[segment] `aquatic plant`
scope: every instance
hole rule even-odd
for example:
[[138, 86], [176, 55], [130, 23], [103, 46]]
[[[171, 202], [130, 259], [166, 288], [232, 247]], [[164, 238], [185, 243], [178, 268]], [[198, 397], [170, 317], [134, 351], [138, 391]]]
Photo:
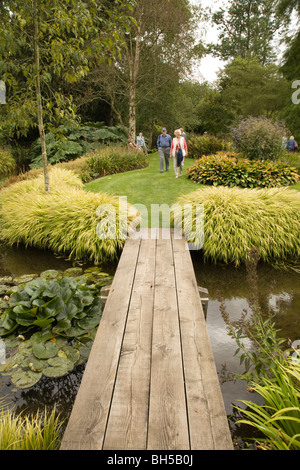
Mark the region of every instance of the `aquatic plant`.
[[[264, 403], [260, 405], [249, 400], [241, 400], [246, 409], [234, 405], [234, 409], [242, 416], [235, 424], [244, 424], [256, 428], [262, 437], [256, 437], [249, 440], [254, 441], [257, 449], [272, 450], [279, 450], [300, 449], [300, 362], [294, 355], [298, 355], [294, 348], [287, 348], [287, 341], [279, 337], [279, 331], [276, 327], [274, 319], [269, 312], [263, 312], [259, 300], [259, 289], [257, 273], [257, 266], [259, 259], [258, 250], [251, 250], [247, 264], [247, 274], [249, 289], [249, 297], [250, 317], [245, 309], [239, 320], [231, 321], [221, 298], [220, 310], [229, 334], [235, 341], [238, 346], [235, 353], [245, 367], [245, 371], [239, 374], [226, 370], [225, 364], [221, 373], [222, 380], [246, 380], [249, 385], [249, 391], [255, 392], [262, 397]], [[250, 347], [245, 340], [252, 341]]]
[[277, 356], [273, 356], [273, 373], [271, 378], [264, 376], [261, 377], [261, 383], [251, 383], [252, 390], [260, 395], [264, 401], [263, 406], [247, 400], [240, 401], [248, 408], [234, 407], [245, 417], [236, 422], [246, 424], [255, 428], [262, 433], [265, 437], [253, 439], [258, 449], [269, 450], [300, 450], [300, 364], [287, 360], [283, 357], [279, 360]]
[[61, 429], [63, 421], [54, 409], [50, 412], [46, 406], [44, 411], [28, 415], [22, 414], [18, 414], [13, 410], [2, 400], [0, 403], [0, 450], [55, 450], [59, 448], [61, 437]]
[[182, 219], [182, 208], [186, 205], [192, 207], [192, 217], [185, 221], [184, 233], [189, 242], [194, 244], [194, 248], [201, 249], [203, 241], [203, 234], [201, 228], [197, 231], [196, 218], [196, 209], [198, 205], [204, 205], [204, 244], [202, 249], [205, 261], [232, 263], [239, 265], [247, 260], [249, 251], [253, 248], [257, 248], [260, 258], [265, 262], [272, 262], [278, 260], [299, 259], [300, 249], [300, 192], [285, 188], [259, 189], [245, 189], [222, 187], [201, 188], [190, 194], [180, 196], [177, 201], [178, 205], [173, 214], [173, 219], [176, 226], [180, 226]]
[[111, 282], [111, 277], [102, 272], [100, 268], [88, 268], [83, 274], [81, 268], [71, 268], [63, 272], [52, 270], [44, 271], [41, 276], [19, 285], [20, 279], [13, 281], [6, 280], [18, 285], [11, 286], [7, 285], [3, 299], [0, 303], [0, 336], [4, 338], [7, 351], [6, 363], [0, 366], [3, 375], [10, 375], [12, 383], [20, 388], [27, 388], [32, 386], [40, 380], [43, 375], [50, 377], [59, 377], [68, 373], [76, 366], [85, 361], [88, 356], [101, 316], [102, 306], [100, 296], [101, 287]]

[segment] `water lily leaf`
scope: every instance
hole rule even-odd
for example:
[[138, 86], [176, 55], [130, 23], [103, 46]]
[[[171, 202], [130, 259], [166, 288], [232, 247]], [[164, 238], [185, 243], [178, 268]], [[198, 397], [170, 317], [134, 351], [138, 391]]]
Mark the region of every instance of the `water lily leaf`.
[[56, 356], [60, 348], [60, 346], [59, 342], [52, 342], [49, 340], [44, 342], [42, 338], [39, 342], [35, 337], [35, 339], [33, 343], [33, 354], [39, 359], [48, 359], [53, 357]]
[[48, 360], [49, 367], [43, 369], [43, 374], [48, 377], [59, 377], [64, 375], [71, 371], [74, 367], [74, 363], [69, 359], [64, 357], [55, 357]]
[[11, 287], [11, 286], [3, 284], [0, 284], [0, 295], [4, 295]]
[[46, 287], [42, 294], [42, 297], [54, 298], [60, 295], [60, 288], [59, 284], [55, 281], [48, 281], [46, 285]]
[[61, 357], [65, 357], [71, 361], [71, 362], [76, 363], [80, 357], [80, 353], [78, 349], [72, 346], [65, 345], [58, 353], [58, 356]]
[[59, 314], [60, 312], [64, 310], [65, 305], [62, 299], [58, 297], [55, 297], [41, 307], [40, 308], [37, 314], [38, 317], [43, 319], [55, 316]]
[[69, 268], [64, 271], [63, 276], [66, 277], [76, 277], [81, 275], [82, 273], [82, 268], [78, 267], [73, 267], [75, 268]]
[[48, 279], [46, 280], [52, 279], [56, 279], [61, 275], [61, 271], [55, 270], [46, 270], [41, 273], [40, 276], [43, 279]]
[[95, 317], [86, 317], [83, 319], [78, 321], [77, 323], [80, 328], [87, 330], [94, 328], [99, 325], [99, 318]]
[[24, 275], [14, 278], [14, 284], [17, 285], [29, 282], [34, 279], [34, 278], [38, 276], [35, 274], [28, 274]]
[[12, 373], [11, 380], [13, 384], [19, 388], [27, 388], [31, 387], [37, 383], [40, 379], [42, 377], [42, 373], [40, 372], [35, 372], [29, 369], [25, 370], [18, 370]]
[[61, 320], [57, 322], [57, 323], [53, 328], [53, 330], [52, 330], [54, 334], [59, 333], [62, 331], [69, 329], [71, 326], [71, 321], [66, 318], [66, 319]]
[[4, 285], [13, 283], [13, 278], [9, 276], [3, 276], [5, 277], [1, 277], [0, 280], [0, 284], [4, 284]]
[[41, 328], [45, 328], [51, 324], [55, 321], [55, 318], [51, 318], [53, 317], [46, 319], [38, 319], [33, 322], [33, 325], [39, 326]]

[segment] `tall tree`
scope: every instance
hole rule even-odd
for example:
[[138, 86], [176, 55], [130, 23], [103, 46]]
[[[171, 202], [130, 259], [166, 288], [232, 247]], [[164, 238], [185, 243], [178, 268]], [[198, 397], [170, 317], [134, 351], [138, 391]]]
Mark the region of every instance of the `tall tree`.
[[[72, 116], [73, 112], [70, 99], [65, 99], [58, 90], [50, 88], [53, 81], [57, 84], [58, 79], [73, 83], [89, 71], [91, 57], [96, 55], [98, 60], [104, 59], [109, 54], [113, 57], [119, 49], [122, 36], [119, 32], [128, 19], [128, 2], [117, 0], [113, 5], [109, 2], [110, 10], [106, 9], [105, 1], [91, 0], [87, 3], [81, 0], [1, 0], [0, 5], [1, 12], [0, 23], [0, 73], [8, 87], [8, 107], [3, 118], [2, 129], [6, 125], [11, 132], [16, 131], [26, 134], [30, 126], [38, 125], [41, 142], [46, 192], [49, 192], [49, 178], [47, 168], [47, 157], [44, 118], [46, 109], [49, 114], [54, 113], [65, 117]], [[123, 12], [126, 7], [126, 16]]]
[[[93, 82], [91, 88], [87, 87], [91, 99], [102, 98], [109, 102], [117, 119], [128, 129], [129, 136], [135, 138], [137, 117], [137, 111], [143, 104], [151, 102], [147, 119], [150, 124], [153, 119], [154, 104], [161, 91], [166, 88], [168, 81], [171, 87], [175, 80], [185, 75], [189, 67], [190, 59], [194, 54], [195, 36], [194, 37], [195, 26], [198, 20], [198, 9], [193, 10], [188, 0], [139, 0], [132, 13], [135, 23], [131, 25], [130, 29], [125, 35], [123, 52], [120, 58], [108, 68], [99, 70], [99, 75], [93, 71], [91, 75]], [[125, 117], [123, 112], [126, 105], [127, 109]], [[95, 93], [95, 87], [99, 94]]]
[[272, 42], [278, 29], [282, 24], [276, 13], [276, 8], [273, 0], [231, 0], [229, 3], [229, 8], [220, 8], [217, 12], [212, 15], [212, 22], [216, 25], [220, 32], [218, 45], [212, 44], [208, 47], [214, 54], [226, 60], [238, 57], [246, 58], [257, 56], [262, 64], [266, 64], [274, 60], [275, 54]]

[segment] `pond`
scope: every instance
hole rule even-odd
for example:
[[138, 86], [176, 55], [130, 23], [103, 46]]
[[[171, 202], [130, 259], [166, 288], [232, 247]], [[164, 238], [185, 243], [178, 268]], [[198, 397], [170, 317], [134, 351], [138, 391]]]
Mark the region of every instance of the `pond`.
[[[220, 373], [225, 362], [228, 370], [236, 372], [243, 372], [238, 358], [233, 355], [238, 345], [228, 335], [220, 311], [220, 295], [232, 320], [239, 319], [244, 309], [248, 309], [249, 289], [245, 267], [235, 268], [231, 266], [204, 264], [197, 252], [191, 252], [198, 285], [207, 288], [209, 293], [209, 300], [207, 316], [207, 325], [218, 373]], [[259, 264], [258, 271], [260, 298], [266, 312], [269, 307], [275, 315], [276, 326], [280, 329], [280, 337], [288, 338], [292, 341], [300, 339], [300, 291], [299, 274], [275, 269], [267, 265]], [[81, 380], [84, 369], [83, 365], [67, 375], [59, 378], [50, 378], [44, 377], [32, 388], [19, 390], [11, 384], [8, 377], [0, 375], [0, 397], [6, 396], [8, 401], [16, 406], [17, 412], [24, 409], [34, 411], [47, 405], [51, 407], [55, 405], [65, 418], [69, 417]], [[48, 269], [64, 270], [75, 265], [72, 261], [54, 255], [50, 252], [20, 247], [11, 248], [0, 244], [0, 276], [19, 276], [24, 274], [39, 273]], [[258, 401], [258, 397], [248, 392], [246, 382], [237, 381], [233, 382], [226, 382], [221, 385], [226, 411], [228, 416], [232, 415], [234, 404], [241, 406], [240, 400]], [[250, 431], [243, 431], [234, 425], [234, 420], [230, 420], [232, 435], [239, 439], [241, 433]], [[118, 263], [111, 263], [102, 266], [104, 271], [113, 275]], [[82, 267], [89, 267], [88, 263]]]

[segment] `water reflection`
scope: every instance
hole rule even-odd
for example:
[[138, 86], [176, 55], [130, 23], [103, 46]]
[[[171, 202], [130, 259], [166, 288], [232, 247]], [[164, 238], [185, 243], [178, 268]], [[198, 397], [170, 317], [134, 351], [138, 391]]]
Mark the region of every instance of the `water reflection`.
[[[198, 252], [191, 252], [198, 285], [207, 288], [209, 292], [209, 299], [207, 319], [207, 325], [218, 373], [225, 362], [229, 370], [242, 373], [243, 369], [238, 358], [234, 356], [237, 345], [228, 335], [220, 311], [219, 294], [224, 299], [227, 311], [233, 321], [239, 319], [243, 310], [248, 308], [250, 294], [245, 267], [235, 268], [230, 266], [214, 265], [203, 263]], [[263, 264], [259, 264], [258, 271], [260, 301], [265, 313], [270, 308], [275, 315], [276, 327], [281, 329], [280, 336], [294, 340], [300, 339], [300, 291], [299, 274], [275, 269]], [[6, 395], [16, 406], [18, 410], [25, 409], [33, 411], [45, 405], [56, 406], [63, 416], [68, 417], [73, 405], [82, 377], [84, 366], [81, 366], [68, 375], [57, 379], [43, 377], [34, 387], [26, 390], [17, 390], [10, 382], [8, 377], [0, 376], [0, 396]], [[73, 266], [73, 262], [63, 258], [55, 257], [51, 252], [21, 247], [17, 248], [10, 248], [0, 244], [0, 276], [17, 276], [30, 273], [39, 273], [47, 269], [63, 270]], [[260, 401], [258, 397], [248, 393], [246, 382], [239, 381], [234, 383], [226, 382], [221, 386], [227, 414], [231, 415], [233, 411], [233, 404], [241, 406], [240, 400]], [[110, 275], [114, 274], [117, 264], [112, 263], [102, 266]], [[241, 430], [232, 425], [232, 434], [240, 435]], [[248, 348], [252, 347], [249, 341]]]

